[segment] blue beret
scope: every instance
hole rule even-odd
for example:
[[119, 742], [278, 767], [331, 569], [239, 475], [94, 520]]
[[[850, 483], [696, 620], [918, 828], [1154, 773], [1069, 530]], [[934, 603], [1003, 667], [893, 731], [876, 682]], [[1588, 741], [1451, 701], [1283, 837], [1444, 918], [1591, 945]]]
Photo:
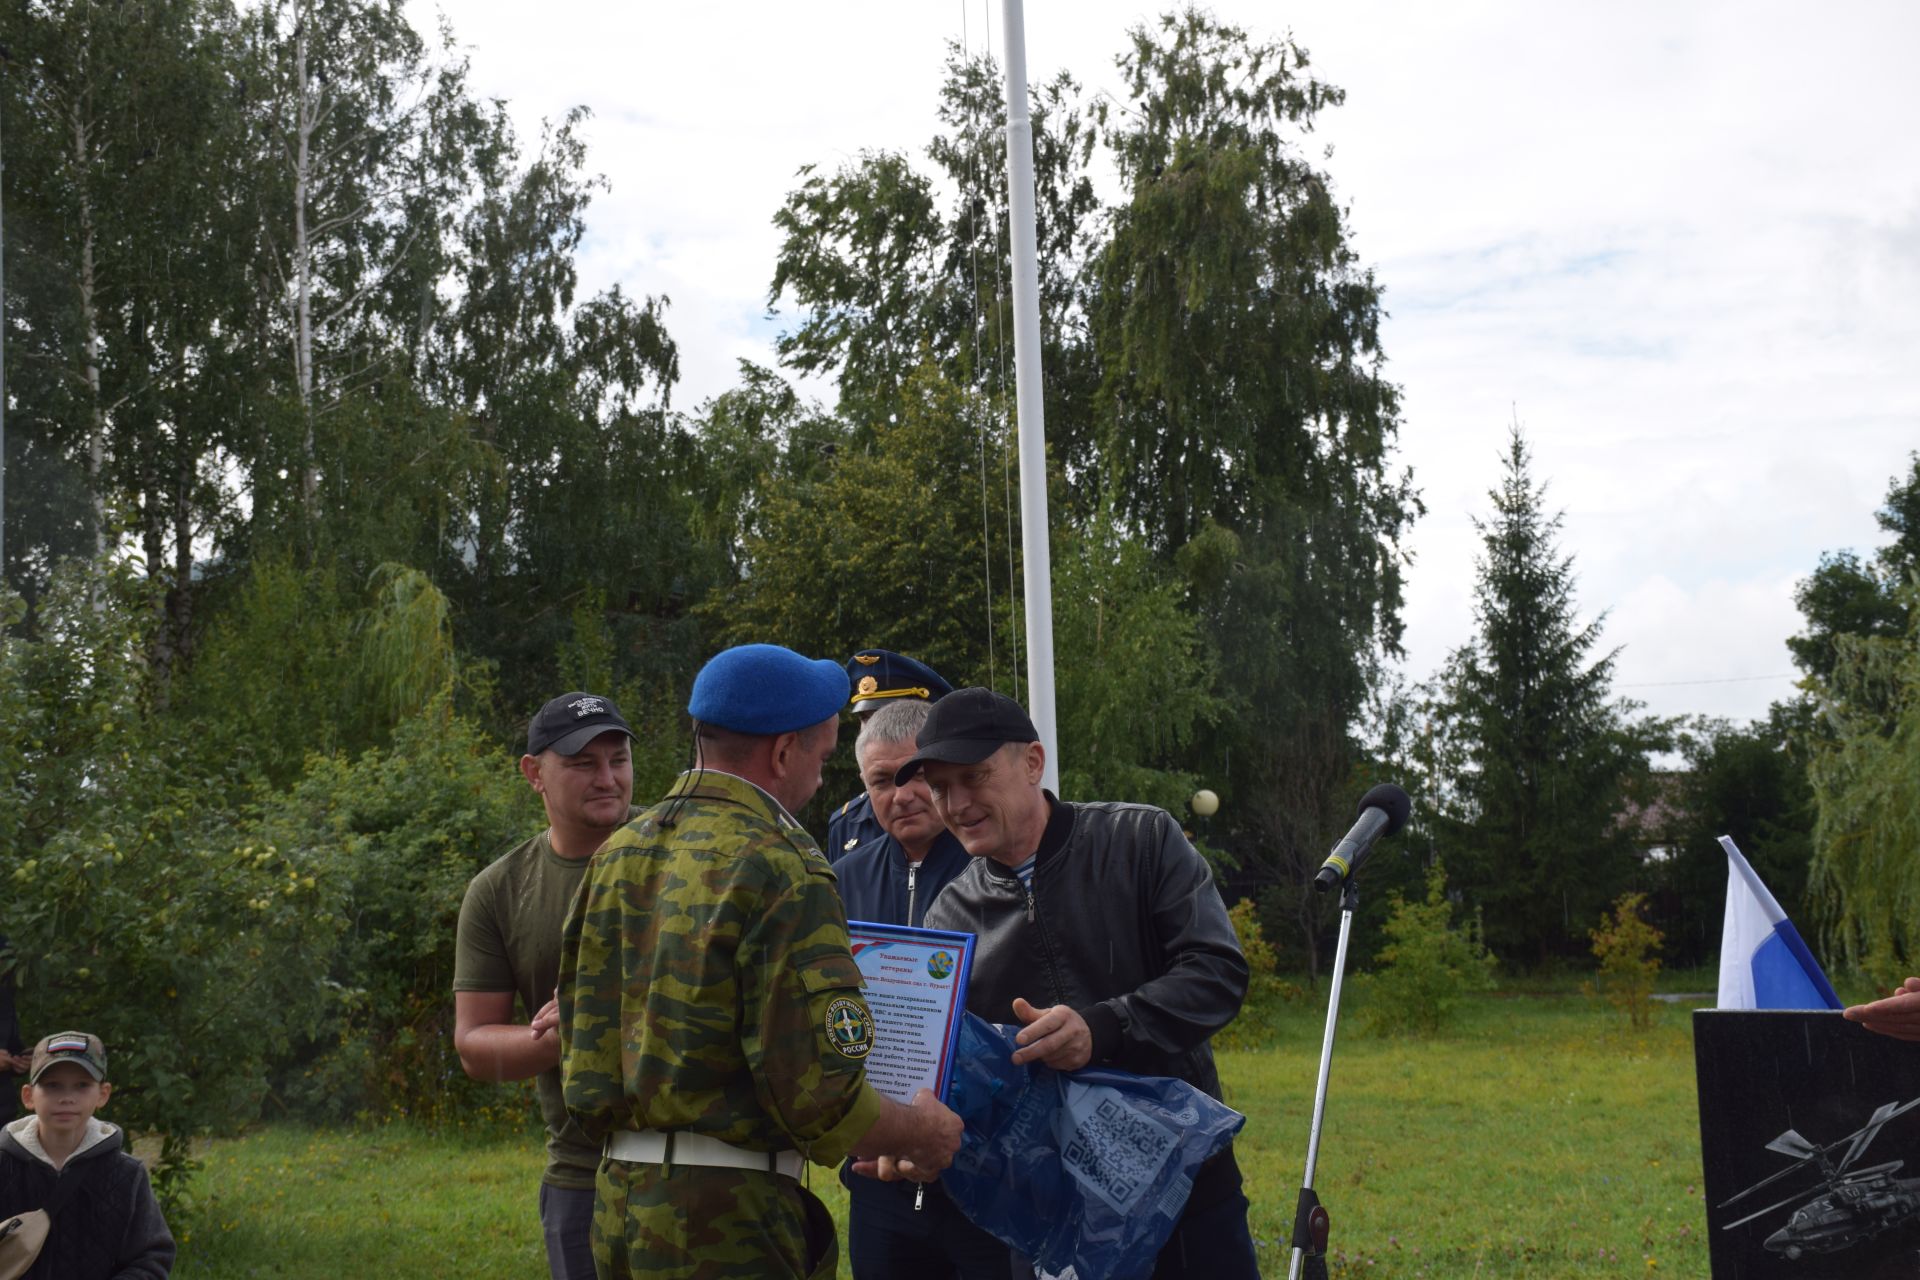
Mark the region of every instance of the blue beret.
[[810, 659], [780, 645], [751, 644], [725, 649], [708, 661], [696, 677], [687, 712], [698, 722], [744, 734], [773, 735], [807, 728], [833, 717], [846, 704], [849, 693], [848, 675], [840, 665], [828, 659]]
[[890, 699], [911, 698], [934, 702], [952, 691], [952, 686], [929, 666], [914, 659], [884, 649], [868, 649], [856, 653], [845, 666], [853, 685], [852, 709], [857, 715], [873, 711]]

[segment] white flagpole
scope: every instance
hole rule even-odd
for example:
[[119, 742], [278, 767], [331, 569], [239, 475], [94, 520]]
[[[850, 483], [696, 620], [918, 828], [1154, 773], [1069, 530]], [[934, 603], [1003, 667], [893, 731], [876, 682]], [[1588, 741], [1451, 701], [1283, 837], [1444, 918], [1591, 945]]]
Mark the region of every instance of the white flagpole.
[[1059, 793], [1059, 750], [1055, 704], [1049, 537], [1031, 133], [1022, 0], [1003, 0], [1011, 261], [1014, 314], [1016, 391], [1024, 563], [1024, 594], [1028, 649], [1028, 710], [1046, 750], [1044, 786]]

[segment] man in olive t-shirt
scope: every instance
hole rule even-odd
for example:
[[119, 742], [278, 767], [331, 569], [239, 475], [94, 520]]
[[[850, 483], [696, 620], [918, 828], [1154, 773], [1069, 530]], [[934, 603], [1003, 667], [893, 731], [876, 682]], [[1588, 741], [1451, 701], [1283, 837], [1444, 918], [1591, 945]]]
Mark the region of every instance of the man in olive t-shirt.
[[[477, 1079], [505, 1081], [533, 1078], [548, 1137], [548, 1162], [540, 1193], [540, 1213], [552, 1280], [594, 1280], [590, 1235], [600, 1145], [586, 1138], [567, 1116], [561, 1092], [558, 1037], [552, 1033], [563, 924], [588, 862], [608, 836], [638, 813], [632, 807], [631, 730], [609, 698], [572, 692], [545, 704], [528, 725], [528, 753], [519, 761], [522, 774], [542, 799], [550, 827], [497, 858], [470, 882], [459, 916], [455, 964], [455, 1046], [466, 1072]], [[516, 996], [527, 1020], [513, 1018]]]

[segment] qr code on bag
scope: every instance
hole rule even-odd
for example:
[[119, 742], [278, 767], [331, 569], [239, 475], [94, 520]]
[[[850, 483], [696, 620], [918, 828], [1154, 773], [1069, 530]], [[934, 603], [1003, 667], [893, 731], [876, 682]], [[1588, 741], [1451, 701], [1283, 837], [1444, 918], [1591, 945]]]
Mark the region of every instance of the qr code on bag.
[[1115, 1091], [1102, 1087], [1070, 1087], [1068, 1109], [1074, 1126], [1063, 1147], [1063, 1161], [1078, 1180], [1122, 1214], [1131, 1213], [1173, 1150], [1177, 1135], [1155, 1119], [1132, 1108]]

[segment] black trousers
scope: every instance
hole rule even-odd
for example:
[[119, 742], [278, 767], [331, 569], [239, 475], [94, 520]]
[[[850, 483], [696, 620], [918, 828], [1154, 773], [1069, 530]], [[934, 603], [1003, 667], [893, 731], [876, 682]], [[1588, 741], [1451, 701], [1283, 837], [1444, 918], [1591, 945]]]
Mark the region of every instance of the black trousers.
[[1194, 1193], [1166, 1245], [1160, 1251], [1150, 1280], [1260, 1280], [1259, 1268], [1247, 1218], [1249, 1206], [1231, 1146], [1202, 1167], [1195, 1179]]
[[848, 1235], [850, 1259], [855, 1280], [1008, 1280], [1012, 1250], [965, 1218], [937, 1183], [928, 1185], [921, 1210], [914, 1210], [912, 1184], [870, 1182], [851, 1196]]

